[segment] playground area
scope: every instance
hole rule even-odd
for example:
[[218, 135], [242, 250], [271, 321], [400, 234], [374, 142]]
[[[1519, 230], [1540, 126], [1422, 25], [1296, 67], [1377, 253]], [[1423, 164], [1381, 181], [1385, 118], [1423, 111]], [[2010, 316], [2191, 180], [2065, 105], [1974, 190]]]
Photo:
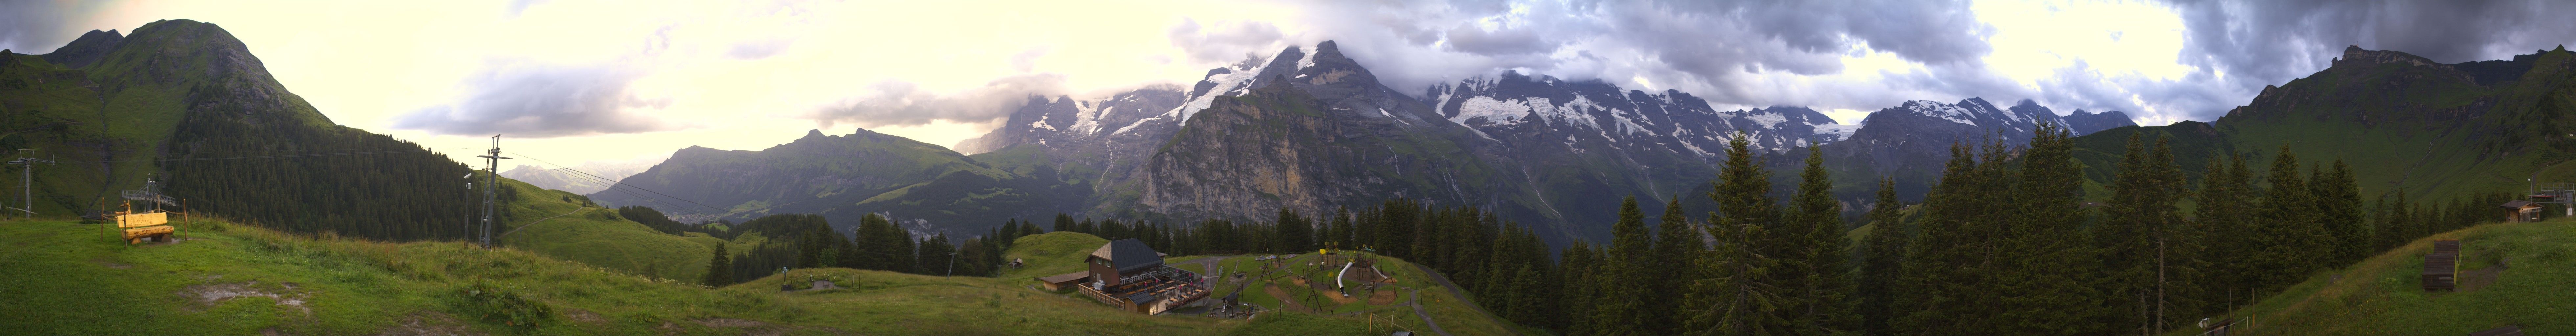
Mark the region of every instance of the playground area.
[[1354, 315], [1384, 308], [1404, 308], [1409, 312], [1410, 303], [1403, 292], [1415, 289], [1419, 275], [1406, 274], [1410, 269], [1382, 269], [1378, 267], [1381, 257], [1357, 251], [1336, 251], [1328, 253], [1247, 255], [1174, 258], [1168, 262], [1177, 267], [1203, 274], [1217, 292], [1208, 310], [1194, 312], [1217, 317], [1241, 317], [1246, 312], [1281, 310], [1328, 315]]

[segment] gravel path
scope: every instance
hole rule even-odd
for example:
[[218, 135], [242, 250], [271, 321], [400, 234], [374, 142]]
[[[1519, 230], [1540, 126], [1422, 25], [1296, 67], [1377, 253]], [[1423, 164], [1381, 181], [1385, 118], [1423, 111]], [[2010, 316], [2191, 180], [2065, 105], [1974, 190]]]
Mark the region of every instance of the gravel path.
[[1414, 311], [1423, 319], [1433, 332], [1446, 336], [1454, 336], [1444, 330], [1438, 325], [1432, 319], [1419, 303], [1419, 290], [1417, 289], [1410, 292], [1411, 300], [1411, 305]]

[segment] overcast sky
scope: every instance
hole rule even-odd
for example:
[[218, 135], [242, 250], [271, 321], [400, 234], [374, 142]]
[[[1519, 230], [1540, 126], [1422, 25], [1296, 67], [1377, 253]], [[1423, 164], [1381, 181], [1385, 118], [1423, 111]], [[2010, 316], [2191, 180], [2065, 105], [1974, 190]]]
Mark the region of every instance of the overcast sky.
[[1705, 1], [1189, 1], [1155, 2], [457, 0], [414, 2], [310, 1], [106, 1], [0, 0], [0, 48], [44, 54], [91, 29], [130, 30], [158, 19], [190, 19], [218, 24], [245, 42], [281, 82], [339, 123], [401, 137], [469, 159], [497, 132], [510, 152], [559, 164], [662, 156], [685, 146], [756, 150], [802, 137], [809, 128], [842, 135], [860, 127], [944, 146], [982, 135], [1029, 93], [1094, 97], [1148, 85], [1191, 83], [1213, 67], [1329, 39], [1400, 92], [1510, 69], [1570, 79], [1599, 79], [1632, 89], [1685, 91], [1729, 108], [1783, 105], [1814, 107], [1844, 122], [1906, 100], [2034, 100], [2065, 113], [2077, 109], [2127, 111], [2144, 125], [2214, 119], [2262, 89], [2320, 70], [2347, 45], [2404, 51], [2445, 63], [2506, 58], [2576, 41], [2575, 4], [2564, 1], [2021, 1], [1846, 0], [1713, 2]]

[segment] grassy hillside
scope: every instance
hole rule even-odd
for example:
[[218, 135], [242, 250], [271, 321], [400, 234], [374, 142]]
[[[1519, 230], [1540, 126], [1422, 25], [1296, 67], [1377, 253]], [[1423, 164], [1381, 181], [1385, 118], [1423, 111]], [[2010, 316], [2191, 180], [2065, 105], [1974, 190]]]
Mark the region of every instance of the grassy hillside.
[[[2530, 335], [2576, 335], [2576, 305], [2576, 291], [2569, 291], [2569, 283], [2576, 283], [2576, 221], [2556, 220], [2538, 223], [2489, 224], [2431, 236], [2348, 267], [2314, 274], [2307, 281], [2226, 316], [2253, 317], [2257, 322], [2237, 335], [2456, 335], [2508, 325], [2517, 325]], [[2458, 239], [2462, 241], [2462, 290], [2455, 292], [2422, 292], [2419, 274], [2434, 239]]]
[[[289, 335], [411, 333], [591, 335], [680, 334], [818, 334], [1365, 335], [1365, 317], [1276, 311], [1252, 322], [1177, 315], [1147, 316], [1113, 309], [1076, 294], [1040, 291], [1025, 275], [1080, 268], [1079, 257], [1105, 241], [1086, 235], [1061, 232], [1025, 238], [1011, 253], [1038, 264], [1001, 278], [943, 277], [831, 268], [803, 269], [719, 289], [653, 278], [553, 258], [518, 247], [484, 250], [454, 241], [390, 243], [327, 236], [304, 236], [209, 220], [183, 224], [179, 242], [125, 246], [99, 226], [60, 221], [0, 222], [0, 284], [0, 330], [38, 334], [230, 335], [272, 333]], [[1480, 314], [1400, 261], [1389, 260], [1387, 270], [1409, 287], [1422, 288], [1422, 305], [1445, 329], [1460, 335], [1505, 334], [1507, 324]], [[1335, 311], [1382, 311], [1410, 330], [1428, 331], [1408, 305], [1395, 304]], [[804, 289], [813, 280], [832, 280], [840, 289], [780, 292], [781, 285]], [[492, 318], [519, 311], [519, 320]]]
[[600, 202], [615, 205], [644, 205], [691, 220], [716, 218], [701, 216], [721, 214], [737, 222], [772, 214], [821, 214], [845, 231], [867, 214], [889, 214], [899, 221], [927, 220], [952, 234], [983, 232], [1012, 218], [1038, 218], [1074, 209], [1071, 202], [1090, 192], [1088, 186], [1062, 183], [1051, 168], [993, 167], [947, 148], [861, 129], [847, 135], [825, 135], [816, 130], [797, 140], [757, 151], [710, 149], [696, 146], [679, 150], [669, 159], [620, 182], [707, 206], [681, 203], [675, 208], [642, 197], [630, 192], [604, 191], [591, 194]]
[[449, 158], [403, 140], [334, 124], [311, 105], [273, 79], [244, 43], [214, 24], [186, 20], [165, 20], [148, 23], [117, 42], [91, 36], [84, 47], [62, 49], [96, 56], [97, 62], [76, 68], [48, 62], [45, 57], [0, 53], [0, 147], [33, 150], [9, 154], [51, 159], [60, 163], [34, 167], [35, 210], [46, 218], [66, 219], [112, 206], [120, 190], [139, 189], [147, 179], [159, 182], [167, 195], [185, 199], [190, 210], [298, 232], [327, 232], [380, 239], [455, 239], [465, 236], [455, 212], [471, 203], [464, 190], [454, 187], [466, 169]]
[[[1522, 327], [1479, 310], [1463, 299], [1468, 293], [1452, 291], [1434, 282], [1412, 264], [1401, 259], [1379, 256], [1380, 269], [1399, 281], [1379, 290], [1395, 300], [1379, 305], [1367, 300], [1371, 293], [1359, 292], [1351, 302], [1313, 299], [1331, 292], [1318, 293], [1299, 284], [1288, 275], [1305, 273], [1315, 268], [1313, 254], [1307, 254], [1286, 261], [1287, 270], [1275, 272], [1264, 278], [1263, 262], [1250, 255], [1198, 256], [1171, 256], [1164, 259], [1175, 267], [1205, 274], [1231, 274], [1240, 270], [1248, 275], [1240, 300], [1276, 310], [1262, 318], [1284, 320], [1280, 322], [1255, 321], [1254, 328], [1239, 329], [1235, 334], [1258, 335], [1321, 335], [1365, 332], [1368, 314], [1395, 320], [1397, 327], [1427, 334], [1432, 330], [1412, 308], [1408, 300], [1413, 290], [1419, 290], [1419, 304], [1442, 329], [1456, 335], [1540, 335], [1545, 333]], [[1053, 232], [1018, 238], [1003, 259], [1020, 258], [1030, 265], [1021, 269], [1005, 270], [999, 278], [1035, 284], [1032, 278], [1084, 270], [1084, 257], [1108, 241], [1091, 235], [1071, 232]], [[1211, 300], [1234, 292], [1239, 282], [1227, 277], [1221, 277], [1213, 284], [1218, 291], [1210, 295]], [[1195, 261], [1211, 258], [1215, 268]], [[1303, 310], [1285, 309], [1292, 300]], [[1275, 287], [1283, 296], [1271, 294], [1267, 287]], [[1379, 332], [1390, 331], [1382, 323]]]
[[563, 191], [543, 189], [505, 178], [502, 182], [519, 194], [516, 201], [503, 207], [511, 221], [493, 229], [496, 243], [564, 260], [577, 262], [626, 273], [689, 281], [701, 279], [715, 243], [730, 243], [729, 251], [747, 253], [751, 246], [702, 235], [696, 237], [666, 234], [636, 222], [619, 217], [614, 209], [587, 204], [585, 196]]

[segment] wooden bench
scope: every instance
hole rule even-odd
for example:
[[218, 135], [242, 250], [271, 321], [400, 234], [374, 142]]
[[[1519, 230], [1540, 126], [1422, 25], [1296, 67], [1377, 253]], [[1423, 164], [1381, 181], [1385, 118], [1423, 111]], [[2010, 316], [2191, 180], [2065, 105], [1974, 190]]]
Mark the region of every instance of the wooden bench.
[[174, 226], [168, 226], [168, 213], [164, 212], [132, 213], [120, 213], [114, 217], [119, 227], [123, 229], [122, 237], [129, 244], [135, 244], [148, 240], [158, 242], [170, 242], [170, 236], [176, 231]]
[[2425, 257], [2424, 268], [2421, 273], [2422, 287], [2425, 291], [2447, 290], [2456, 290], [2456, 277], [2458, 270], [2460, 243], [2456, 240], [2436, 240], [2434, 246], [2433, 251]]

